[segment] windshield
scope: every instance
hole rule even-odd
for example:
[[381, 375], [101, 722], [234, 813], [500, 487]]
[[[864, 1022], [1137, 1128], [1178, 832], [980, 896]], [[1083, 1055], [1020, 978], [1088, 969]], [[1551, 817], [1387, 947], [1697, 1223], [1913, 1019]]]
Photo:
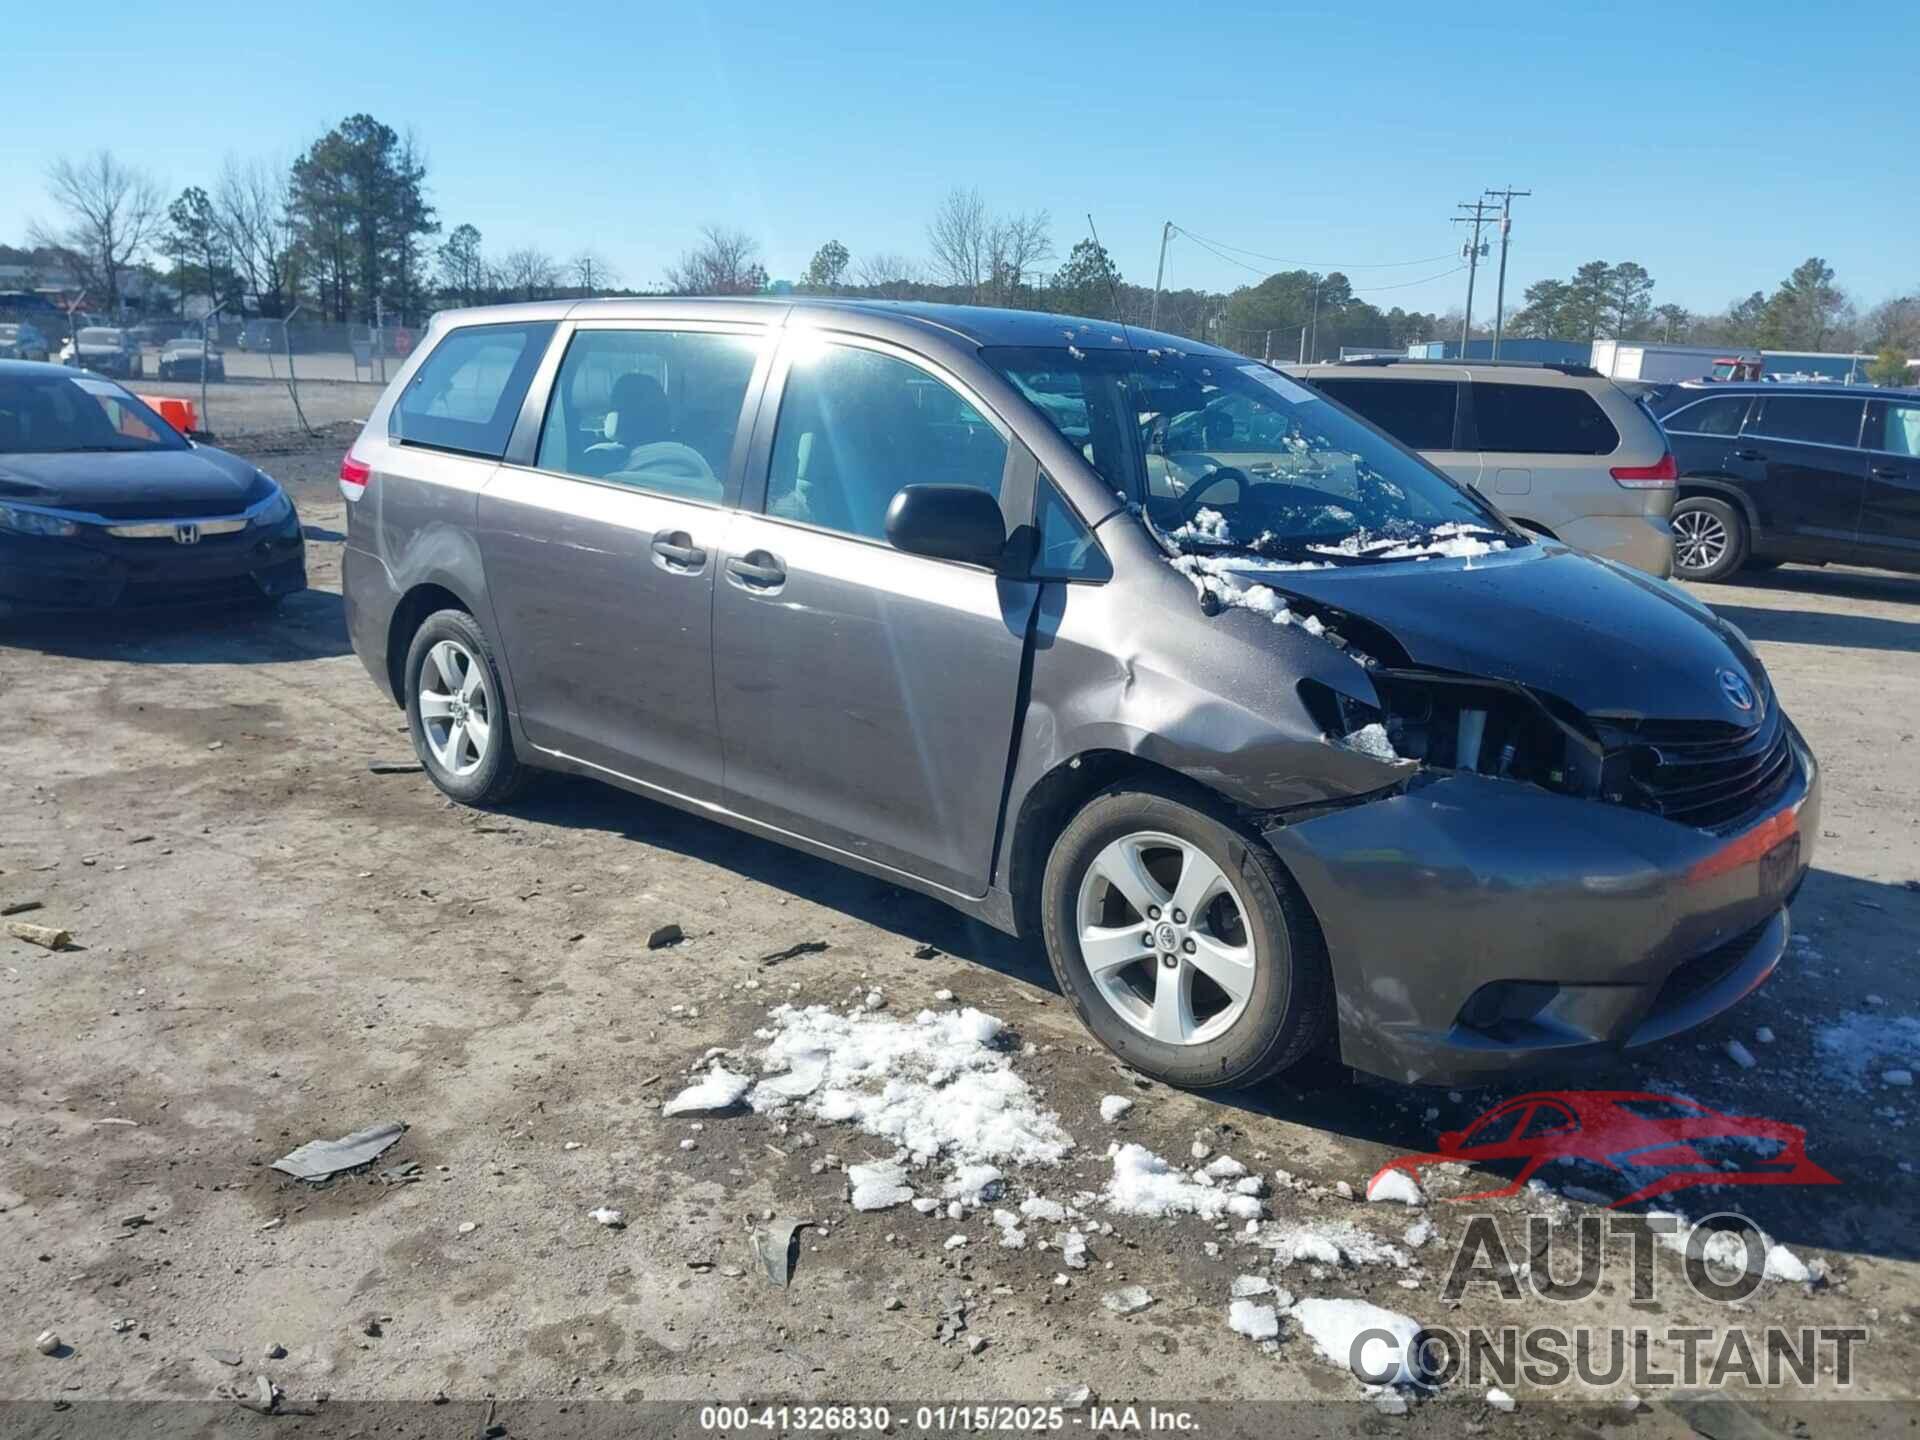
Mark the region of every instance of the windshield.
[[1526, 543], [1490, 507], [1322, 396], [1267, 367], [1216, 352], [1082, 350], [1065, 348], [987, 348], [983, 356], [1013, 382], [1123, 499], [1138, 506], [1167, 541], [1189, 553], [1245, 552], [1278, 560], [1342, 563], [1473, 553]]
[[78, 334], [78, 343], [87, 345], [118, 346], [121, 342], [121, 331], [109, 328], [82, 328]]
[[186, 441], [150, 409], [118, 386], [87, 376], [0, 375], [0, 454], [45, 454], [83, 452], [176, 450], [186, 448]]

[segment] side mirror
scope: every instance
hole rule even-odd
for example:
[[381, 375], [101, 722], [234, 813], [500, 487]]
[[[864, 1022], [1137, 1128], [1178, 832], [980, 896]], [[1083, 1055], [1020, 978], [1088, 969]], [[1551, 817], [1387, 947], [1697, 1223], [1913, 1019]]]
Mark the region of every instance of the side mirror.
[[970, 486], [923, 484], [904, 487], [892, 499], [885, 518], [885, 534], [894, 547], [913, 554], [980, 565], [999, 570], [1006, 548], [1005, 519], [997, 500], [986, 492]]

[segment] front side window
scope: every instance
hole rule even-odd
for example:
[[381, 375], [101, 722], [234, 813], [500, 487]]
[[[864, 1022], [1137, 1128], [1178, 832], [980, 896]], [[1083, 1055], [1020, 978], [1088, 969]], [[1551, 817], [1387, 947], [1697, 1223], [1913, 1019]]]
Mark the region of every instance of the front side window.
[[1583, 390], [1541, 385], [1537, 386], [1475, 382], [1471, 391], [1478, 449], [1485, 452], [1575, 455], [1607, 455], [1619, 448], [1619, 433], [1597, 402]]
[[1757, 413], [1747, 424], [1746, 433], [1770, 438], [1836, 446], [1853, 447], [1860, 443], [1863, 401], [1843, 396], [1776, 395], [1763, 398]]
[[1410, 448], [1425, 450], [1453, 450], [1455, 417], [1458, 387], [1456, 382], [1439, 380], [1330, 378], [1313, 382], [1316, 386]]
[[1036, 558], [1033, 570], [1034, 577], [1097, 581], [1111, 578], [1111, 565], [1088, 528], [1050, 480], [1041, 478], [1036, 503]]
[[1866, 434], [1867, 448], [1899, 456], [1920, 457], [1920, 403], [1876, 400], [1870, 403]]
[[503, 455], [529, 384], [554, 327], [549, 323], [460, 327], [449, 332], [419, 366], [394, 405], [388, 426], [393, 440], [495, 459]]
[[1716, 397], [1694, 403], [1670, 414], [1664, 422], [1664, 428], [1671, 432], [1731, 437], [1738, 434], [1749, 404], [1748, 398], [1742, 395]]
[[672, 497], [719, 505], [723, 500], [728, 466], [746, 392], [764, 339], [757, 335], [656, 330], [582, 330], [574, 335], [560, 368], [542, 433], [537, 463], [543, 469], [598, 479]]
[[1196, 553], [1240, 552], [1270, 559], [1348, 565], [1408, 557], [1411, 544], [1483, 531], [1493, 544], [1516, 548], [1528, 542], [1485, 503], [1323, 396], [1266, 366], [1215, 351], [993, 348], [981, 352], [1125, 502], [1139, 507], [1167, 544]]
[[884, 518], [894, 494], [910, 484], [969, 485], [999, 497], [1009, 446], [995, 426], [965, 398], [926, 371], [893, 356], [841, 343], [802, 344], [786, 382], [776, 425], [766, 501], [767, 514], [867, 538], [884, 539]]
[[51, 376], [27, 374], [0, 376], [0, 455], [167, 450], [188, 448], [179, 434], [136, 398], [116, 385], [88, 376]]

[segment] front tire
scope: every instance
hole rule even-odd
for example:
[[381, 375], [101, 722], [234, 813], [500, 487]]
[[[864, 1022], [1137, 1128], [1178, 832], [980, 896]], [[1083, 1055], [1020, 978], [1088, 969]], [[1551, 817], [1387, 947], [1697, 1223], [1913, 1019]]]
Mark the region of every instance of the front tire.
[[1118, 787], [1093, 798], [1063, 831], [1050, 852], [1042, 885], [1042, 922], [1048, 956], [1062, 989], [1093, 1034], [1133, 1068], [1167, 1083], [1196, 1090], [1252, 1085], [1302, 1060], [1332, 1033], [1332, 986], [1323, 938], [1304, 898], [1277, 861], [1253, 838], [1215, 813], [1203, 796], [1149, 783]]
[[1670, 521], [1674, 536], [1674, 572], [1680, 578], [1702, 582], [1717, 582], [1736, 572], [1745, 562], [1750, 544], [1746, 521], [1735, 507], [1722, 499], [1694, 495], [1676, 503]]
[[504, 689], [490, 641], [472, 615], [452, 609], [435, 612], [418, 627], [409, 649], [404, 669], [406, 708], [415, 749], [431, 781], [452, 799], [464, 804], [483, 807], [502, 804], [525, 786], [531, 772], [515, 757], [505, 706]]

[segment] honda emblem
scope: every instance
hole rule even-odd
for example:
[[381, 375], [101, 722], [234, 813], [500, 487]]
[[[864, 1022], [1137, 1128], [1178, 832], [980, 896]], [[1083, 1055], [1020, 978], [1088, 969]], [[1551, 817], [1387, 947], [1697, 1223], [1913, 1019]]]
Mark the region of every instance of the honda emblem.
[[196, 524], [184, 523], [174, 526], [174, 538], [177, 543], [184, 545], [192, 545], [198, 543], [201, 537], [200, 527]]

